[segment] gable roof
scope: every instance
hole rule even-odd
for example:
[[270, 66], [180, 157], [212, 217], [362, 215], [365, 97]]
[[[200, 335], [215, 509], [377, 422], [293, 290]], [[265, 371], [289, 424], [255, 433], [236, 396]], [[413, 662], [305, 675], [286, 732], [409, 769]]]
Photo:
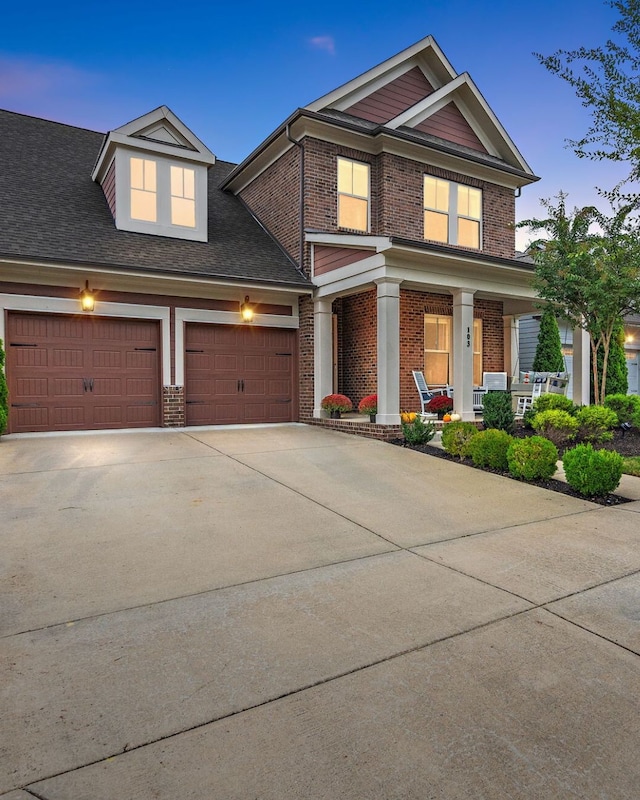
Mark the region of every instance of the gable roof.
[[163, 105], [144, 115], [108, 133], [98, 156], [92, 175], [93, 180], [99, 179], [108, 167], [117, 146], [141, 147], [148, 151], [174, 158], [185, 159], [209, 166], [215, 164], [215, 156], [169, 108]]
[[433, 135], [456, 144], [464, 144], [479, 152], [488, 154], [503, 161], [507, 165], [533, 176], [531, 169], [467, 73], [457, 74], [431, 35], [306, 106], [306, 110], [322, 114], [333, 111], [343, 112], [377, 123], [382, 128], [390, 131], [411, 129]]
[[294, 262], [256, 220], [238, 198], [221, 190], [220, 185], [235, 165], [219, 161], [208, 171], [208, 242], [195, 242], [117, 230], [101, 188], [91, 177], [92, 169], [107, 137], [103, 134], [0, 109], [0, 257], [16, 260], [47, 262], [198, 276], [215, 279], [275, 284], [282, 286], [308, 288], [312, 285], [298, 270]]

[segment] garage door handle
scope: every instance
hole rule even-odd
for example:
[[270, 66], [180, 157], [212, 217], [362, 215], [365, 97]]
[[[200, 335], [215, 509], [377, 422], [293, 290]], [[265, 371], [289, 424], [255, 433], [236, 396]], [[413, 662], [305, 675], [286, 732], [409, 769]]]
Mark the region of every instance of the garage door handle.
[[237, 391], [240, 392], [244, 392], [244, 381], [243, 379], [239, 379], [237, 382]]

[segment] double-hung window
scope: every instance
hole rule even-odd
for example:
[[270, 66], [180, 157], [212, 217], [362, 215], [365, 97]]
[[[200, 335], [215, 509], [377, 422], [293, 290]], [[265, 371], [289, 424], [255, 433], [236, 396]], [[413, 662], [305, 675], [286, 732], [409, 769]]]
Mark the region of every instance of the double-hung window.
[[482, 190], [431, 176], [424, 175], [424, 238], [448, 244], [455, 244], [474, 249], [480, 249], [481, 241]]
[[[444, 316], [425, 314], [424, 319], [424, 373], [428, 386], [438, 386], [451, 384], [453, 372], [452, 316]], [[483, 349], [482, 345], [483, 335], [482, 320], [474, 317], [473, 324], [473, 377], [474, 385], [479, 386], [482, 382], [483, 360]]]
[[157, 185], [156, 164], [154, 160], [132, 157], [130, 163], [130, 206], [132, 219], [150, 222], [157, 222]]
[[338, 226], [364, 232], [369, 231], [370, 168], [368, 164], [338, 157], [337, 162], [338, 216]]

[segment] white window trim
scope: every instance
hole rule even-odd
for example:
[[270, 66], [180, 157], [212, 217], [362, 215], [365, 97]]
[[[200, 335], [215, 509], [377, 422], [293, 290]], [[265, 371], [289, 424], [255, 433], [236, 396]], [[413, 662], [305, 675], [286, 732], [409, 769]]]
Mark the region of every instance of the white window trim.
[[[448, 220], [447, 219], [448, 240], [445, 244], [458, 245], [458, 219], [465, 219], [479, 223], [479, 243], [478, 248], [470, 248], [464, 245], [459, 245], [468, 249], [481, 251], [483, 238], [483, 204], [484, 194], [481, 188], [449, 180], [425, 173], [423, 177], [423, 229], [424, 227], [424, 213], [428, 211], [441, 214], [447, 214]], [[449, 185], [449, 207], [447, 212], [426, 205], [425, 190], [425, 178], [432, 178], [436, 180], [443, 181]], [[466, 215], [458, 213], [458, 187], [473, 189], [480, 192], [480, 219]], [[428, 241], [440, 241], [433, 239], [424, 238]]]
[[363, 165], [367, 167], [367, 198], [345, 192], [336, 191], [336, 215], [337, 227], [342, 230], [348, 230], [352, 231], [357, 229], [341, 225], [339, 215], [339, 200], [340, 196], [351, 197], [362, 200], [366, 198], [367, 206], [367, 213], [366, 230], [360, 232], [366, 234], [370, 233], [371, 227], [371, 165], [367, 162], [349, 158], [342, 156], [337, 156], [336, 165], [336, 180], [338, 176], [339, 164], [340, 161]]
[[[116, 227], [121, 230], [188, 240], [206, 242], [208, 217], [207, 206], [207, 168], [202, 165], [178, 159], [172, 159], [153, 153], [122, 148], [116, 152]], [[131, 218], [131, 189], [130, 168], [131, 158], [138, 158], [156, 162], [156, 197], [157, 223]], [[171, 195], [170, 172], [171, 166], [193, 169], [195, 182], [195, 214], [196, 224], [194, 228], [171, 223]]]

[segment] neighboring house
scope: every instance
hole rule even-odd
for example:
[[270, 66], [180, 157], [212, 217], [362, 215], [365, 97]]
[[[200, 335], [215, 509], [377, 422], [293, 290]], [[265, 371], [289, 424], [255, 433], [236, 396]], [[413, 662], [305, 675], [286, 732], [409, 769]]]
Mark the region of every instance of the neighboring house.
[[[0, 336], [6, 341], [11, 431], [310, 420], [321, 415], [321, 397], [338, 390], [355, 400], [377, 392], [379, 424], [398, 424], [400, 411], [418, 404], [411, 370], [423, 369], [430, 384], [452, 383], [457, 411], [473, 419], [472, 390], [484, 371], [513, 371], [517, 357], [516, 316], [532, 312], [531, 265], [515, 259], [515, 199], [521, 188], [537, 179], [467, 73], [457, 75], [431, 36], [293, 114], [238, 166], [217, 161], [204, 144], [165, 106], [105, 135], [7, 112], [0, 112]], [[94, 292], [95, 310], [80, 312], [81, 290]], [[240, 321], [244, 300], [256, 314], [251, 324]]]
[[[640, 394], [638, 365], [640, 360], [640, 315], [630, 315], [624, 320], [625, 334], [625, 352], [628, 375], [628, 394]], [[540, 318], [539, 314], [521, 316], [519, 320], [519, 364], [518, 369], [522, 371], [531, 370], [535, 355], [538, 338]], [[568, 397], [573, 398], [573, 329], [565, 322], [559, 321], [560, 336], [566, 371], [570, 374], [570, 379], [567, 393]]]

